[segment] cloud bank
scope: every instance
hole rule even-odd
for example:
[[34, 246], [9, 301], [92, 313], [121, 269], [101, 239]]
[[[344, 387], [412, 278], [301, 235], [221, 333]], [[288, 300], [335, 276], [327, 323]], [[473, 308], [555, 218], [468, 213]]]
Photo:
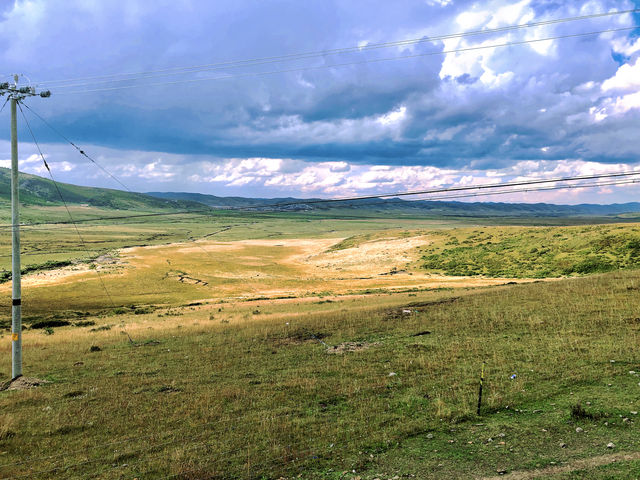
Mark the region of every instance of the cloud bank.
[[[259, 76], [148, 87], [143, 80], [131, 89], [70, 95], [54, 87], [52, 99], [31, 101], [32, 106], [69, 137], [104, 159], [104, 164], [138, 190], [181, 190], [226, 195], [267, 196], [328, 196], [414, 189], [487, 179], [634, 168], [638, 161], [637, 130], [640, 113], [640, 42], [635, 29], [505, 47], [430, 55], [468, 48], [634, 26], [638, 16], [627, 14], [616, 16], [337, 55], [261, 67], [221, 70], [212, 75], [244, 74], [279, 69], [312, 69]], [[592, 0], [578, 4], [548, 0], [490, 1], [479, 3], [464, 1], [351, 2], [259, 3], [245, 1], [67, 2], [60, 6], [40, 0], [4, 3], [0, 8], [1, 73], [24, 72], [34, 81], [40, 81], [149, 70], [344, 47], [486, 29], [636, 7], [632, 1]], [[104, 184], [57, 137], [34, 119], [35, 134], [44, 141], [52, 164], [59, 163], [61, 180]], [[617, 187], [598, 196], [584, 192], [523, 195], [525, 201], [618, 201], [635, 199], [633, 187]], [[332, 64], [408, 56], [425, 56], [321, 69]], [[8, 157], [8, 129], [0, 130], [0, 158]], [[25, 143], [23, 150], [28, 157], [31, 147]], [[6, 108], [0, 122], [8, 122]]]

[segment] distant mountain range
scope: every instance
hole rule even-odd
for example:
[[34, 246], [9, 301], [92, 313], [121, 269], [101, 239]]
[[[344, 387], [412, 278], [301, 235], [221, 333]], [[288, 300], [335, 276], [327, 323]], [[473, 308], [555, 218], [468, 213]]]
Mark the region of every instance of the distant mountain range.
[[[622, 214], [640, 212], [640, 202], [605, 205], [596, 204], [562, 205], [549, 204], [435, 201], [410, 201], [397, 198], [385, 199], [372, 199], [344, 202], [312, 203], [320, 199], [270, 198], [220, 197], [206, 194], [179, 192], [159, 192], [137, 193], [111, 189], [78, 186], [59, 182], [58, 186], [66, 202], [70, 204], [82, 204], [97, 207], [121, 210], [176, 210], [233, 209], [237, 208], [268, 211], [342, 211], [349, 210], [385, 213], [438, 216], [501, 217], [557, 217], [580, 216], [613, 216]], [[53, 206], [62, 204], [52, 181], [32, 174], [20, 173], [20, 200], [22, 204], [38, 206]], [[10, 197], [10, 169], [0, 167], [0, 204], [8, 205]]]
[[454, 216], [502, 216], [525, 217], [606, 216], [640, 212], [640, 203], [636, 202], [606, 205], [594, 204], [564, 205], [537, 203], [460, 202], [456, 201], [428, 201], [424, 200], [410, 201], [398, 198], [382, 199], [371, 199], [342, 202], [312, 203], [320, 199], [270, 198], [220, 197], [206, 194], [179, 192], [149, 192], [148, 195], [165, 199], [197, 202], [215, 208], [229, 209], [234, 208], [244, 208], [266, 210], [324, 210], [347, 209], [374, 210], [382, 212], [400, 212], [415, 214]]

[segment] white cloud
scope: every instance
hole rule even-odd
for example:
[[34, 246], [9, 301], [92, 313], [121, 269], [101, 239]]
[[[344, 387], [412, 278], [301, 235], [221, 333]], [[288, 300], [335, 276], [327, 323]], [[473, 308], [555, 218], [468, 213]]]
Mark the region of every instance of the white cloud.
[[382, 125], [387, 125], [399, 123], [401, 121], [406, 117], [406, 110], [407, 110], [405, 106], [400, 106], [398, 109], [379, 116], [375, 120]]
[[602, 91], [607, 92], [613, 90], [622, 91], [637, 90], [640, 86], [640, 56], [635, 59], [634, 63], [626, 63], [620, 66], [614, 76], [606, 80], [602, 84]]
[[445, 7], [452, 3], [454, 1], [452, 0], [427, 0], [427, 4], [432, 5], [436, 5], [438, 6]]
[[[513, 77], [513, 73], [506, 68], [507, 63], [501, 63], [502, 72], [498, 70], [493, 66], [495, 58], [506, 56], [499, 48], [493, 49], [489, 48], [464, 52], [450, 53], [446, 54], [439, 75], [441, 79], [456, 78], [467, 75], [473, 78], [479, 78], [484, 86], [490, 88], [500, 87], [509, 82]], [[500, 6], [500, 2], [490, 2], [484, 10], [478, 10], [476, 5], [470, 10], [463, 12], [456, 17], [456, 21], [460, 26], [461, 30], [470, 30], [493, 29], [511, 25], [530, 22], [535, 16], [533, 11], [529, 6], [531, 0], [521, 0], [520, 2]], [[517, 33], [506, 33], [501, 35], [481, 36], [475, 36], [467, 38], [454, 38], [445, 40], [443, 50], [448, 51], [470, 47], [488, 47], [494, 45], [522, 39]], [[543, 45], [536, 45], [535, 49], [541, 53], [547, 53], [552, 46], [545, 41]], [[524, 39], [531, 39], [537, 36], [537, 31], [525, 33]]]
[[640, 38], [617, 37], [611, 40], [612, 45], [612, 49], [616, 52], [626, 56], [631, 56], [639, 51], [640, 51]]
[[469, 30], [480, 26], [485, 23], [490, 16], [490, 12], [485, 10], [486, 11], [467, 11], [463, 12], [456, 17], [456, 23], [464, 30]]
[[532, 0], [522, 0], [519, 2], [513, 3], [507, 2], [507, 5], [497, 8], [491, 16], [491, 20], [487, 24], [487, 28], [497, 28], [504, 25], [512, 25], [530, 22], [535, 17], [533, 10], [529, 6]]
[[604, 98], [599, 107], [591, 107], [589, 112], [595, 122], [600, 122], [611, 116], [620, 116], [634, 109], [640, 109], [640, 92], [633, 93], [612, 98]]
[[[499, 182], [564, 177], [628, 171], [630, 166], [623, 164], [604, 164], [579, 160], [551, 161], [547, 160], [521, 161], [503, 169], [482, 170], [441, 168], [428, 166], [352, 165], [349, 170], [342, 170], [343, 162], [321, 162], [313, 163], [282, 159], [228, 159], [206, 167], [214, 176], [192, 176], [193, 182], [214, 184], [217, 191], [221, 186], [270, 187], [275, 195], [281, 192], [293, 195], [300, 194], [325, 197], [423, 190], [458, 185], [480, 185]], [[567, 190], [539, 193], [522, 193], [491, 197], [484, 200], [537, 202], [542, 201], [570, 202], [576, 200], [598, 203], [603, 199], [592, 196], [594, 189], [580, 189], [582, 197], [576, 196], [572, 190]], [[293, 164], [296, 168], [283, 171], [283, 166]], [[626, 186], [609, 187], [615, 193]], [[640, 165], [632, 165], [633, 169], [640, 171]]]
[[[217, 159], [209, 157], [176, 155], [134, 151], [115, 151], [95, 146], [87, 146], [97, 159], [135, 191], [189, 191], [222, 195], [264, 196], [329, 197], [419, 190], [460, 185], [476, 185], [522, 179], [552, 178], [633, 170], [640, 171], [640, 164], [607, 164], [576, 159], [556, 160], [521, 160], [503, 168], [481, 169], [469, 167], [458, 169], [443, 167], [413, 165], [357, 164], [340, 161], [307, 162], [295, 159], [258, 157]], [[628, 201], [634, 196], [631, 186], [609, 186], [610, 191], [589, 189], [520, 193], [501, 196], [479, 197], [478, 200], [570, 203]], [[42, 148], [51, 153], [48, 159], [57, 181], [63, 182], [117, 188], [112, 179], [105, 176], [91, 164], [80, 159], [74, 164], [63, 158], [59, 152], [69, 152], [65, 146], [43, 144]], [[40, 157], [29, 151], [33, 146], [22, 144], [21, 170], [46, 176]], [[9, 160], [2, 159], [0, 166], [9, 166]], [[8, 146], [8, 142], [0, 142], [0, 149]]]

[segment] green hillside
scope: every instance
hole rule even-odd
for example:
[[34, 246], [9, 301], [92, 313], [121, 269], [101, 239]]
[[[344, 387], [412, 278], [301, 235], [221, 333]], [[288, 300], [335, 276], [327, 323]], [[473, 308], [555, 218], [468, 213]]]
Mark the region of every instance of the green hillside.
[[[71, 204], [82, 204], [103, 209], [128, 210], [199, 209], [207, 208], [203, 204], [189, 200], [156, 198], [145, 194], [128, 192], [112, 189], [79, 186], [58, 182], [58, 186], [65, 201]], [[20, 204], [31, 206], [57, 206], [62, 204], [59, 196], [52, 181], [32, 174], [20, 173]], [[8, 205], [10, 201], [10, 170], [6, 168], [0, 168], [0, 204]]]
[[455, 229], [439, 232], [436, 240], [423, 250], [422, 267], [428, 270], [448, 275], [461, 276], [485, 275], [492, 277], [541, 278], [581, 274], [597, 273], [630, 268], [637, 268], [640, 264], [640, 233], [636, 224], [624, 225], [616, 224], [553, 228], [498, 227], [482, 229]]

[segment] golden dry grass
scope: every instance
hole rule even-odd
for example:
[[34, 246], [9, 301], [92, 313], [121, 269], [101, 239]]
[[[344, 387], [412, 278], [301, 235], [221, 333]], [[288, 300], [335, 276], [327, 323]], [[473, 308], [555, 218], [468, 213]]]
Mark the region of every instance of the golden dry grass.
[[[114, 256], [118, 260], [96, 261], [94, 270], [87, 265], [78, 265], [26, 275], [24, 279], [24, 294], [25, 314], [44, 314], [43, 305], [52, 310], [83, 310], [110, 307], [110, 300], [103, 289], [102, 282], [116, 306], [133, 303], [170, 305], [196, 301], [219, 301], [223, 299], [257, 297], [275, 298], [284, 296], [299, 297], [321, 294], [345, 295], [375, 290], [387, 291], [400, 290], [469, 287], [478, 287], [526, 280], [456, 277], [432, 274], [418, 267], [419, 247], [431, 242], [430, 236], [418, 232], [413, 236], [388, 240], [377, 238], [350, 248], [330, 251], [343, 238], [323, 238], [263, 239], [222, 242], [212, 240], [122, 249]], [[0, 294], [8, 295], [10, 283], [0, 285]]]

